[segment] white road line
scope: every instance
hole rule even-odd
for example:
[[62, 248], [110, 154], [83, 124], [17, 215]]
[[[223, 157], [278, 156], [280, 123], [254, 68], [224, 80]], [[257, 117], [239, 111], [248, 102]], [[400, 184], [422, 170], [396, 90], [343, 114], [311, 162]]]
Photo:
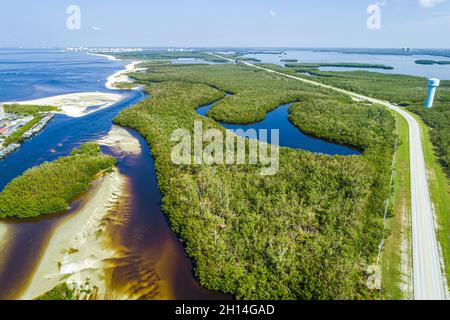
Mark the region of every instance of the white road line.
[[[444, 287], [444, 282], [437, 242], [434, 217], [432, 208], [422, 144], [420, 127], [417, 121], [407, 112], [398, 107], [394, 106], [388, 102], [368, 97], [318, 82], [298, 77], [269, 69], [246, 62], [240, 62], [245, 65], [289, 78], [297, 80], [316, 86], [326, 88], [349, 95], [356, 98], [383, 105], [393, 110], [398, 113], [407, 121], [409, 128], [410, 156], [411, 198], [412, 223], [413, 263], [414, 300], [446, 300], [446, 295]], [[234, 60], [214, 54], [211, 55], [234, 62]]]

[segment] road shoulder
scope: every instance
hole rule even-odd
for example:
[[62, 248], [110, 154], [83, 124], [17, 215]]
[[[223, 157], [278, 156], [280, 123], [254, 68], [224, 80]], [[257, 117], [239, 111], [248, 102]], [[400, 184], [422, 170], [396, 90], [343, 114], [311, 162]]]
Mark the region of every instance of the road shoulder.
[[430, 128], [426, 126], [419, 116], [410, 112], [409, 112], [416, 120], [419, 124], [421, 131], [421, 136], [423, 145], [425, 162], [427, 172], [430, 194], [433, 206], [433, 212], [436, 218], [437, 224], [437, 234], [439, 249], [441, 257], [441, 265], [444, 265], [443, 269], [446, 282], [446, 289], [447, 299], [449, 296], [448, 284], [450, 277], [450, 200], [450, 186], [449, 181], [441, 167], [435, 154], [429, 135]]

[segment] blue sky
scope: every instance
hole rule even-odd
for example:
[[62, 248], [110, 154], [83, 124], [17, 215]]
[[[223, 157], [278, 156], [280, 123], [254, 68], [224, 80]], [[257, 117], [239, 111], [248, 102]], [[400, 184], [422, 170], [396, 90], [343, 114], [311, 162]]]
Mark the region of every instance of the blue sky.
[[[381, 15], [381, 30], [369, 30], [365, 24], [369, 16], [366, 11], [369, 5], [377, 3], [377, 0], [223, 0], [166, 0], [162, 1], [148, 0], [129, 0], [125, 1], [107, 0], [41, 0], [37, 1], [23, 0], [3, 0], [0, 7], [0, 47], [85, 46], [243, 46], [277, 47], [281, 46], [300, 47], [427, 47], [450, 48], [450, 0], [379, 0]], [[70, 30], [65, 26], [69, 15], [65, 12], [69, 5], [78, 5], [81, 10], [81, 30]]]

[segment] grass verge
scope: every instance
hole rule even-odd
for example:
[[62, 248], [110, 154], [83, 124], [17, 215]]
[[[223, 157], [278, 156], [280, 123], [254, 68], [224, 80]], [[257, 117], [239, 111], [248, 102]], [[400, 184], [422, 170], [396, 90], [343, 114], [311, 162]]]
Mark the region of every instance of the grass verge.
[[407, 264], [410, 259], [404, 260], [404, 253], [409, 258], [411, 253], [410, 248], [410, 230], [408, 226], [410, 225], [410, 173], [409, 136], [408, 125], [405, 119], [397, 114], [399, 142], [395, 157], [394, 176], [394, 190], [392, 202], [392, 216], [387, 220], [386, 226], [389, 233], [386, 239], [381, 262], [382, 278], [382, 289], [384, 298], [390, 300], [401, 300], [407, 298], [407, 293], [404, 289], [404, 285], [408, 280], [407, 270], [409, 269]]
[[448, 283], [450, 276], [450, 187], [449, 182], [437, 158], [432, 144], [430, 138], [430, 130], [423, 122], [420, 117], [410, 112], [410, 113], [418, 122], [421, 127], [423, 148], [427, 171], [429, 188], [435, 216], [437, 220], [438, 227], [437, 234], [438, 240], [441, 247], [445, 265], [445, 275]]

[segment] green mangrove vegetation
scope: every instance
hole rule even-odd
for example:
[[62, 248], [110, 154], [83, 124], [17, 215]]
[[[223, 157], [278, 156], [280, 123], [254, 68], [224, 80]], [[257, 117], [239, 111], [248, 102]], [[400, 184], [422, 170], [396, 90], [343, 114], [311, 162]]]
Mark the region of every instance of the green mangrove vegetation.
[[36, 299], [37, 300], [44, 300], [57, 301], [72, 300], [76, 300], [75, 294], [75, 290], [68, 287], [67, 283], [63, 283], [58, 285], [54, 288]]
[[441, 65], [450, 65], [450, 61], [444, 61], [426, 60], [416, 60], [415, 63], [421, 65], [432, 65], [436, 64]]
[[79, 149], [73, 151], [70, 156], [57, 159], [54, 162], [46, 163], [28, 170], [20, 176], [12, 180], [4, 189], [0, 194], [0, 218], [8, 218], [12, 217], [21, 218], [26, 218], [35, 217], [63, 210], [67, 208], [70, 201], [77, 195], [87, 190], [91, 182], [97, 174], [103, 171], [111, 170], [116, 162], [116, 158], [102, 154], [99, 146], [94, 143], [85, 143]]
[[52, 106], [41, 106], [33, 105], [11, 104], [7, 104], [9, 105], [4, 105], [5, 112], [8, 113], [24, 115], [29, 116], [35, 116], [43, 112], [54, 112], [60, 110], [56, 107]]
[[182, 81], [206, 84], [232, 94], [219, 102], [208, 112], [208, 116], [222, 122], [243, 124], [256, 122], [264, 119], [267, 112], [272, 110], [281, 104], [292, 102], [301, 98], [314, 97], [319, 99], [329, 94], [327, 90], [320, 89], [281, 77], [270, 75], [260, 70], [253, 70], [241, 65], [217, 65], [213, 66], [203, 65], [158, 65], [150, 68], [148, 73], [136, 73], [131, 76], [138, 82], [146, 84], [164, 81]]
[[395, 69], [391, 66], [390, 66], [379, 64], [356, 63], [290, 63], [285, 65], [287, 66], [285, 67], [298, 68], [304, 68], [317, 69], [321, 67], [334, 67], [351, 68], [355, 68], [378, 69], [391, 70]]
[[446, 106], [442, 105], [428, 109], [421, 107], [410, 107], [409, 110], [420, 116], [425, 123], [430, 129], [429, 135], [434, 147], [437, 157], [448, 177], [450, 177], [450, 99]]
[[[155, 162], [159, 187], [163, 197], [163, 209], [169, 219], [172, 229], [177, 233], [195, 264], [195, 273], [204, 287], [232, 294], [239, 299], [345, 299], [379, 297], [379, 292], [366, 287], [367, 268], [374, 260], [380, 240], [385, 231], [382, 222], [384, 200], [387, 198], [394, 137], [394, 122], [391, 114], [376, 106], [363, 106], [346, 97], [290, 79], [240, 65], [157, 65], [149, 68], [147, 73], [137, 73], [131, 76], [144, 85], [151, 97], [120, 113], [114, 122], [136, 129], [149, 142]], [[286, 102], [308, 103], [324, 100], [323, 113], [314, 113], [310, 119], [307, 114], [300, 114], [296, 105], [291, 112], [291, 120], [299, 126], [300, 117], [307, 117], [311, 123], [320, 123], [320, 127], [310, 129], [311, 134], [357, 146], [364, 150], [363, 156], [334, 157], [281, 147], [279, 172], [273, 176], [262, 176], [256, 165], [175, 165], [171, 160], [171, 151], [175, 143], [170, 139], [174, 130], [183, 128], [192, 133], [194, 121], [202, 121], [204, 128], [225, 129], [212, 119], [199, 116], [195, 111], [197, 107], [222, 99], [207, 114], [217, 120], [239, 123], [248, 123], [261, 120], [267, 112]], [[334, 136], [333, 127], [342, 130], [347, 126], [352, 127], [341, 137]], [[332, 113], [334, 104], [341, 112]], [[224, 92], [232, 94], [226, 98]]]
[[253, 57], [246, 57], [242, 54], [240, 53], [236, 53], [238, 54], [222, 54], [222, 56], [227, 58], [230, 59], [238, 61], [259, 62], [261, 62], [261, 60]]
[[[427, 79], [420, 77], [404, 75], [396, 75], [362, 71], [344, 72], [324, 72], [318, 71], [307, 71], [314, 75], [315, 79], [323, 83], [376, 98], [389, 101], [408, 108], [411, 111], [419, 115], [431, 129], [430, 136], [437, 153], [439, 160], [447, 174], [449, 174], [450, 156], [450, 81], [446, 80], [442, 81], [437, 91], [433, 108], [428, 110], [422, 107], [427, 95]], [[274, 65], [263, 65], [266, 67], [282, 72], [302, 77], [309, 78], [306, 75], [298, 74], [298, 72], [305, 72], [305, 68], [291, 67], [284, 68]]]
[[438, 226], [437, 233], [438, 239], [441, 247], [444, 260], [445, 272], [447, 279], [450, 279], [450, 204], [450, 181], [448, 177], [445, 173], [437, 155], [434, 147], [431, 141], [430, 134], [435, 129], [429, 128], [416, 114], [415, 116], [421, 128], [423, 148], [427, 172], [430, 193]]
[[228, 61], [222, 58], [217, 57], [204, 52], [195, 50], [191, 51], [178, 51], [156, 50], [148, 50], [143, 52], [133, 52], [115, 53], [114, 56], [120, 59], [131, 60], [141, 60], [145, 61], [160, 60], [188, 59], [193, 59], [206, 60], [204, 61], [223, 63]]
[[[442, 81], [437, 91], [433, 108], [429, 109], [424, 108], [423, 104], [427, 95], [427, 79], [419, 77], [402, 75], [390, 75], [368, 72], [318, 72], [314, 74], [319, 77], [318, 81], [377, 98], [387, 100], [408, 108], [408, 110], [418, 115], [427, 126], [422, 126], [422, 132], [424, 136], [424, 150], [427, 166], [431, 194], [439, 226], [438, 235], [443, 252], [446, 268], [447, 278], [450, 273], [448, 265], [450, 248], [448, 238], [449, 221], [448, 216], [448, 197], [449, 191], [448, 184], [450, 172], [450, 81], [446, 80]], [[268, 67], [295, 75], [296, 68], [281, 68], [272, 65]], [[436, 164], [435, 157], [440, 164], [439, 168]], [[396, 212], [402, 212], [401, 206]], [[404, 206], [406, 201], [402, 200]]]
[[[361, 71], [335, 72], [325, 72], [317, 70], [313, 72], [315, 76], [321, 78], [315, 80], [344, 89], [379, 99], [386, 100], [401, 106], [410, 107], [422, 107], [427, 95], [427, 79], [421, 77], [393, 74], [387, 74], [375, 72]], [[437, 91], [435, 99], [435, 106], [448, 106], [450, 99], [450, 81], [444, 80]], [[304, 71], [304, 67], [287, 67], [284, 68], [276, 65], [263, 65], [264, 66], [282, 72], [303, 77], [309, 77], [296, 72]]]
[[[382, 106], [373, 105], [369, 107], [362, 103], [351, 103], [335, 99], [314, 100], [310, 99], [295, 104], [290, 108], [289, 119], [304, 132], [322, 138], [335, 142], [348, 144], [365, 151], [364, 155], [375, 166], [372, 199], [370, 203], [375, 206], [369, 212], [376, 211], [386, 198], [389, 193], [389, 184], [385, 182], [390, 179], [391, 172], [389, 159], [391, 159], [394, 149], [393, 131], [395, 127], [395, 122], [389, 110]], [[373, 219], [372, 224], [378, 223], [377, 219]]]
[[[365, 104], [356, 102], [350, 103], [344, 99], [324, 99], [318, 100], [312, 99], [308, 99], [293, 105], [290, 109], [289, 119], [304, 132], [319, 137], [335, 142], [348, 144], [366, 151], [369, 147], [383, 145], [390, 134], [390, 130], [395, 126], [390, 116], [388, 115], [389, 111], [382, 106], [378, 106], [374, 105], [369, 107]], [[333, 112], [339, 114], [339, 117], [333, 116]]]

